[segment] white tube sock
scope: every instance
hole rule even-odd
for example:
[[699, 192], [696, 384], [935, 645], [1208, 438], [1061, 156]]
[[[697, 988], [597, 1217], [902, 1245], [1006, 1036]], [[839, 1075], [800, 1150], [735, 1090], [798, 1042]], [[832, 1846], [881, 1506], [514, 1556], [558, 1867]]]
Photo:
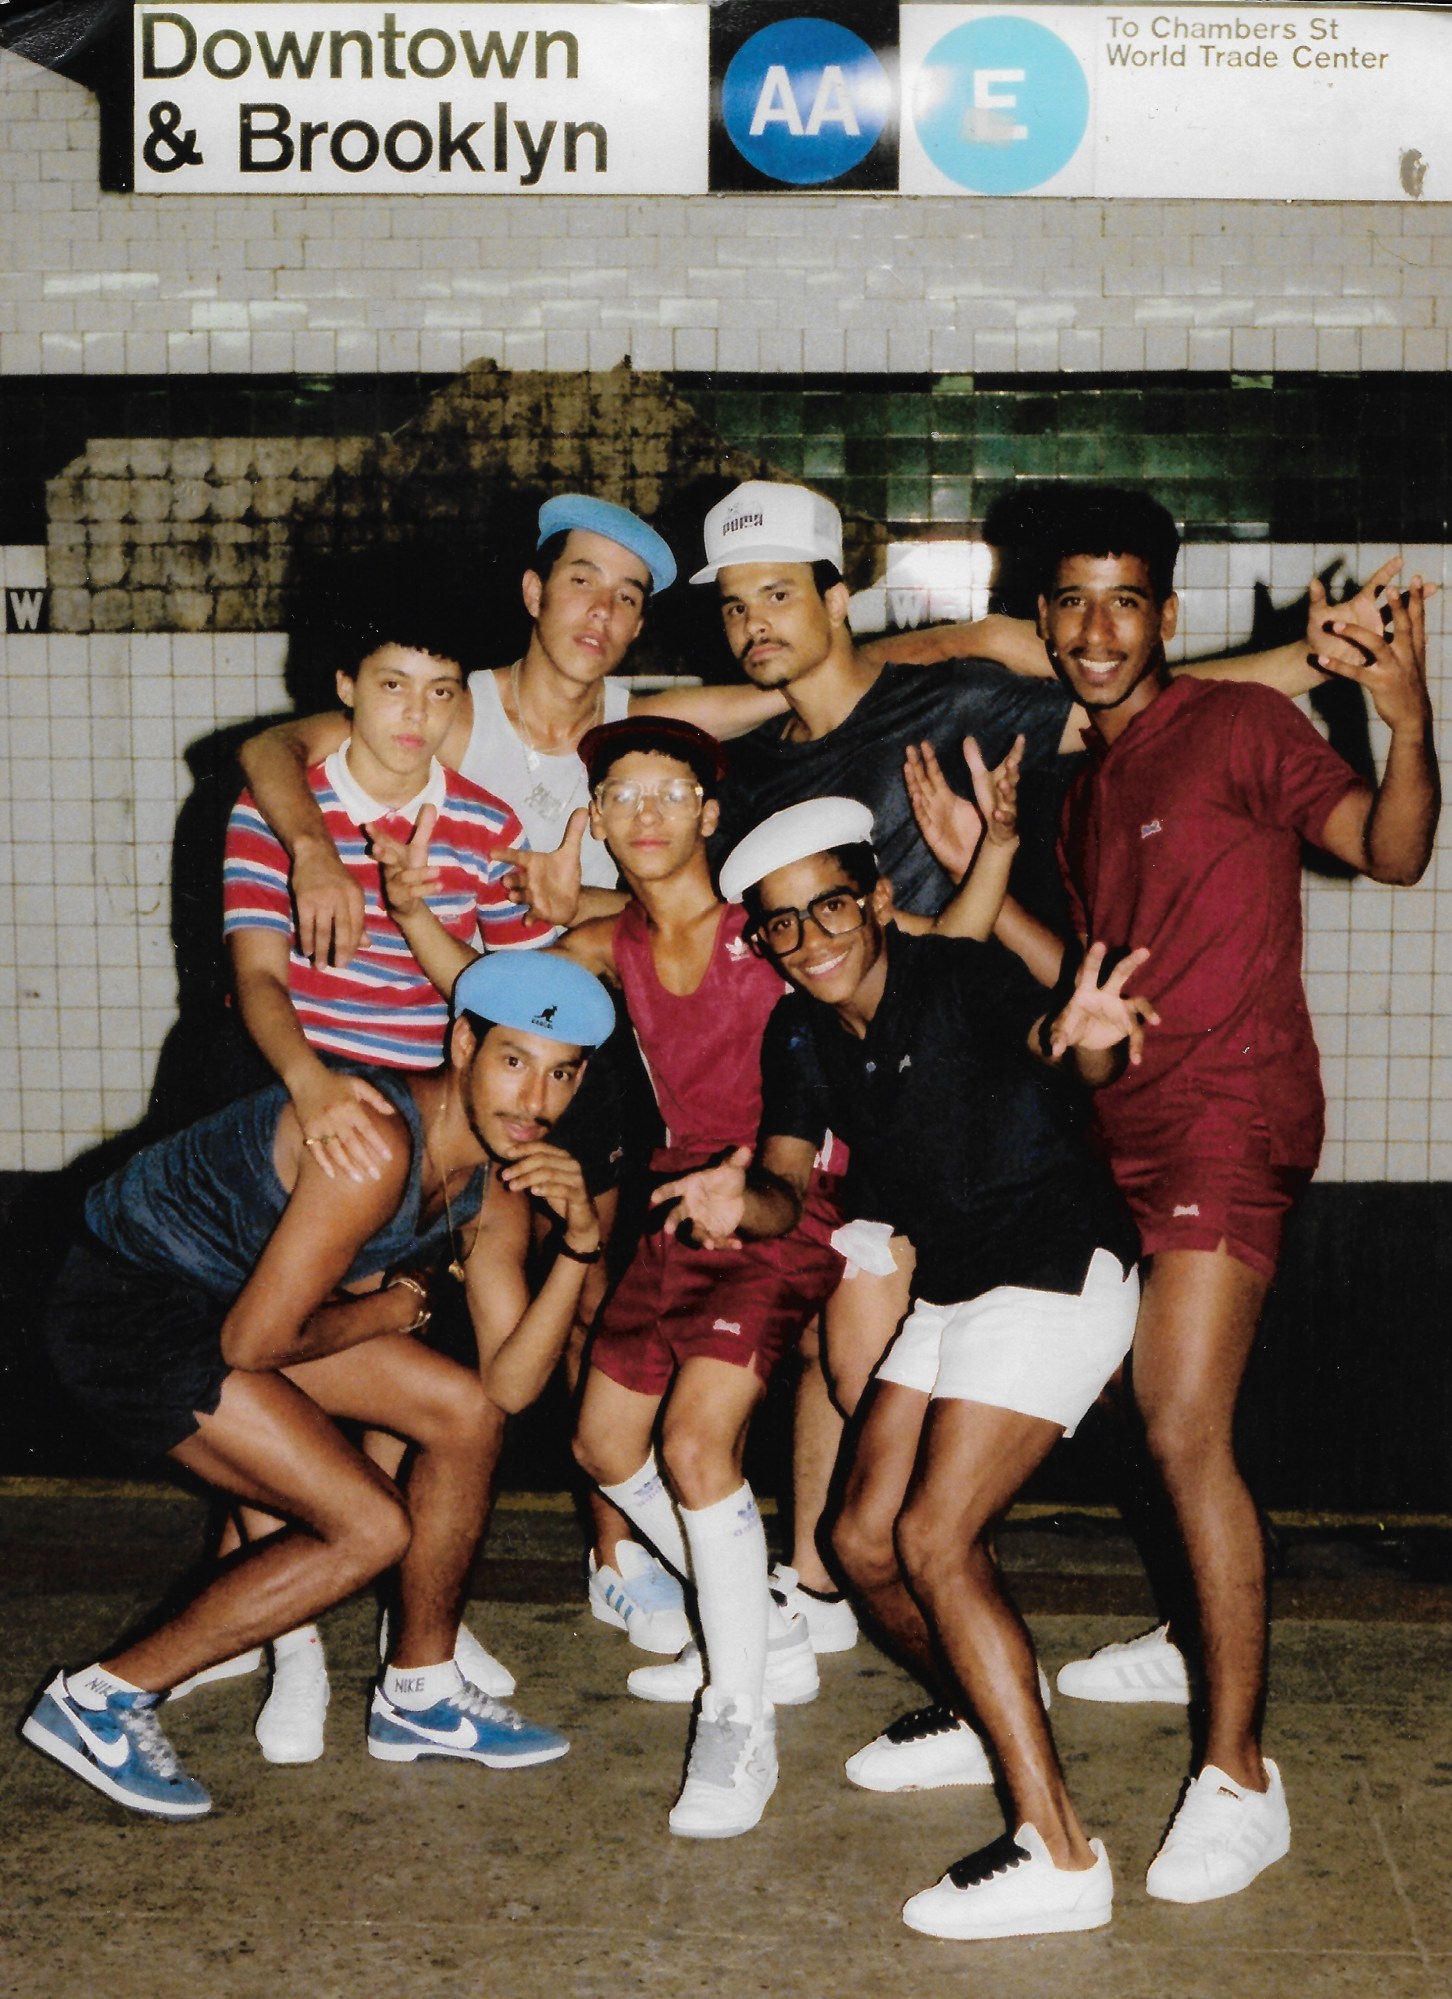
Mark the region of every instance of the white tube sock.
[[718, 1699], [746, 1700], [758, 1714], [763, 1696], [768, 1624], [767, 1547], [761, 1519], [749, 1484], [744, 1483], [736, 1492], [706, 1508], [679, 1510], [689, 1547], [706, 1658], [707, 1681]]
[[625, 1515], [670, 1567], [684, 1579], [691, 1574], [676, 1507], [662, 1477], [653, 1450], [643, 1465], [632, 1477], [616, 1485], [601, 1485], [599, 1489], [603, 1497]]

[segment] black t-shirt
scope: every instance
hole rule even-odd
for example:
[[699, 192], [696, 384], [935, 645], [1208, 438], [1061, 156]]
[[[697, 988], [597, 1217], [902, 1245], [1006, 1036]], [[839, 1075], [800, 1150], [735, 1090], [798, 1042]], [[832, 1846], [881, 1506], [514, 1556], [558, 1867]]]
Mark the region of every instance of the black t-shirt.
[[864, 802], [874, 814], [874, 845], [899, 907], [914, 913], [934, 915], [949, 899], [954, 885], [929, 853], [918, 830], [902, 777], [906, 745], [930, 740], [953, 787], [971, 797], [971, 781], [961, 750], [964, 735], [974, 734], [990, 767], [1002, 760], [1017, 733], [1026, 737], [1020, 796], [1022, 843], [1012, 888], [1030, 908], [1057, 927], [1063, 910], [1052, 850], [1062, 783], [1058, 750], [1071, 699], [1057, 683], [1018, 676], [992, 660], [968, 659], [927, 666], [889, 663], [844, 721], [820, 740], [799, 742], [783, 740], [784, 721], [775, 718], [731, 743], [719, 829], [710, 842], [711, 860], [718, 867], [732, 847], [768, 814], [813, 797], [848, 796]]
[[1139, 1252], [1134, 1232], [1105, 1167], [1077, 1133], [1078, 1082], [1038, 1062], [1026, 1045], [1029, 1028], [1045, 1007], [1045, 994], [1006, 953], [974, 941], [910, 936], [889, 930], [887, 986], [864, 1040], [845, 1031], [833, 1009], [796, 992], [781, 1002], [768, 1024], [762, 1053], [764, 1104], [761, 1135], [803, 1138], [817, 1145], [828, 1126], [846, 1141], [851, 1155], [846, 1204], [849, 1212], [888, 1222], [917, 1248], [914, 1293], [936, 1304], [962, 1302], [1003, 1284], [1077, 1294], [1097, 1246], [1112, 1251], [1128, 1271]]

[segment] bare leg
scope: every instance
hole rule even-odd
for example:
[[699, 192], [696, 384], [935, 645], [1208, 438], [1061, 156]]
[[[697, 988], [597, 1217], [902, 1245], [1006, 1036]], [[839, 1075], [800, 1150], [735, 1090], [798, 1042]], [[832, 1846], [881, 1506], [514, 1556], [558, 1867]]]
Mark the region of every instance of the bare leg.
[[1096, 1863], [1070, 1800], [1040, 1696], [1035, 1649], [1016, 1609], [1008, 1599], [986, 1538], [988, 1530], [1059, 1438], [1060, 1424], [969, 1401], [942, 1399], [931, 1402], [906, 1503], [898, 1517], [896, 1537], [903, 1570], [953, 1678], [996, 1751], [1018, 1824], [1034, 1824], [1056, 1866], [1072, 1870], [1092, 1867]]
[[903, 1577], [895, 1541], [895, 1524], [910, 1484], [929, 1405], [927, 1394], [895, 1384], [879, 1382], [873, 1390], [848, 1473], [842, 1508], [833, 1526], [833, 1549], [858, 1604], [896, 1655], [937, 1695], [942, 1689], [943, 1676], [926, 1619]]
[[1267, 1609], [1264, 1544], [1257, 1510], [1235, 1460], [1233, 1416], [1268, 1284], [1222, 1248], [1215, 1252], [1171, 1251], [1155, 1256], [1146, 1280], [1133, 1352], [1133, 1389], [1145, 1422], [1148, 1445], [1173, 1507], [1194, 1583], [1208, 1701], [1205, 1759], [1251, 1789], [1263, 1790], [1268, 1782], [1258, 1747], [1266, 1681]]
[[391, 1484], [353, 1449], [317, 1405], [280, 1375], [232, 1373], [226, 1380], [217, 1409], [171, 1455], [215, 1487], [297, 1521], [227, 1560], [203, 1589], [177, 1616], [102, 1664], [144, 1691], [161, 1692], [197, 1671], [290, 1629], [348, 1595], [401, 1556], [410, 1537], [406, 1507]]
[[877, 1363], [908, 1307], [914, 1253], [904, 1238], [894, 1238], [893, 1249], [899, 1268], [892, 1277], [880, 1278], [863, 1273], [840, 1284], [825, 1308], [825, 1340], [815, 1321], [804, 1332], [801, 1348], [803, 1367], [796, 1394], [793, 1442], [793, 1539], [790, 1563], [808, 1589], [831, 1593], [837, 1586], [824, 1563], [818, 1537], [840, 1451], [845, 1420], [852, 1417]]
[[589, 1479], [601, 1485], [618, 1485], [639, 1470], [650, 1454], [656, 1419], [662, 1397], [630, 1390], [595, 1368], [588, 1373], [576, 1427], [574, 1453], [578, 1463]]
[[504, 1431], [504, 1413], [488, 1398], [477, 1376], [405, 1336], [374, 1340], [334, 1356], [289, 1370], [292, 1379], [325, 1402], [331, 1413], [368, 1423], [382, 1398], [391, 1411], [389, 1429], [416, 1443], [405, 1489], [413, 1532], [398, 1572], [399, 1621], [390, 1643], [390, 1664], [403, 1667], [437, 1664], [453, 1658], [470, 1570], [483, 1530]]
[[679, 1505], [696, 1511], [730, 1496], [742, 1486], [745, 1439], [750, 1422], [765, 1393], [765, 1385], [754, 1370], [715, 1359], [699, 1357], [687, 1360], [677, 1375], [667, 1404], [662, 1435], [662, 1458]]
[[789, 1562], [807, 1588], [826, 1593], [835, 1592], [837, 1585], [824, 1564], [817, 1542], [817, 1528], [825, 1509], [844, 1428], [843, 1416], [834, 1404], [824, 1371], [820, 1324], [815, 1318], [804, 1329], [799, 1348], [801, 1365], [794, 1402], [792, 1461], [792, 1548]]

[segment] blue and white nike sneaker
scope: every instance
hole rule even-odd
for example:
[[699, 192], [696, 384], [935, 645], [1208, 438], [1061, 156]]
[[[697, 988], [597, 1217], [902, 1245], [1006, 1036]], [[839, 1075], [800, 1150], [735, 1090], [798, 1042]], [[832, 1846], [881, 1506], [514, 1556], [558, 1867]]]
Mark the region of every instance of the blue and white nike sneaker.
[[114, 1800], [139, 1812], [171, 1818], [194, 1818], [210, 1812], [212, 1802], [206, 1790], [186, 1773], [154, 1713], [161, 1696], [138, 1692], [113, 1692], [102, 1709], [87, 1708], [72, 1695], [64, 1673], [58, 1673], [22, 1723], [20, 1732], [26, 1740]]
[[424, 1710], [401, 1709], [387, 1697], [381, 1685], [375, 1688], [368, 1726], [368, 1750], [373, 1757], [393, 1761], [410, 1761], [429, 1756], [456, 1757], [497, 1768], [521, 1767], [553, 1761], [567, 1754], [570, 1742], [559, 1732], [527, 1722], [513, 1709], [466, 1681], [457, 1691]]

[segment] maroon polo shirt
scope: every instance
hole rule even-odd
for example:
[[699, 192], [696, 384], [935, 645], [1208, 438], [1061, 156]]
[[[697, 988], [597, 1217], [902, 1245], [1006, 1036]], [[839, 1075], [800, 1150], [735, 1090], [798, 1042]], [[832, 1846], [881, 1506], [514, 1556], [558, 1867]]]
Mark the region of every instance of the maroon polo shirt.
[[1065, 798], [1059, 853], [1078, 928], [1091, 940], [1150, 948], [1152, 955], [1135, 984], [1154, 999], [1162, 1024], [1147, 1031], [1143, 1064], [1094, 1096], [1096, 1112], [1112, 1157], [1241, 1156], [1251, 1127], [1263, 1120], [1270, 1132], [1272, 1164], [1311, 1169], [1325, 1133], [1320, 1065], [1302, 984], [1301, 842], [1318, 843], [1330, 812], [1360, 781], [1287, 698], [1263, 686], [1180, 677], [1165, 689], [1110, 746], [1089, 730], [1089, 759]]

